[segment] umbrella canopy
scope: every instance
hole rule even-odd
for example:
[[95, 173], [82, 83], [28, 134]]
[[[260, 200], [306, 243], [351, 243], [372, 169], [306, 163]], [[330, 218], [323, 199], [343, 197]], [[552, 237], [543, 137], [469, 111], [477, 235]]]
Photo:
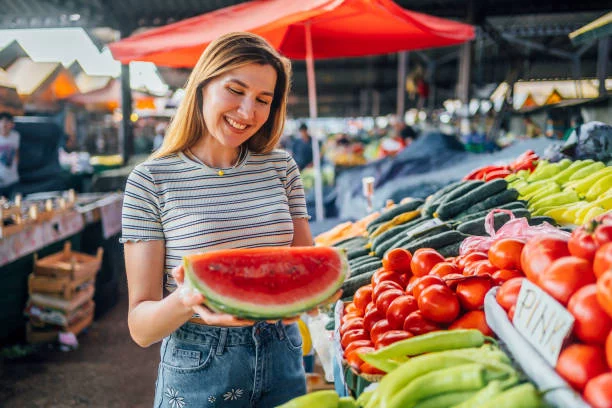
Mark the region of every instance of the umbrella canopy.
[[578, 45], [582, 44], [601, 38], [612, 35], [612, 12], [608, 12], [608, 13], [588, 24], [569, 34], [569, 37], [573, 44]]
[[[390, 0], [257, 0], [217, 10], [209, 13], [135, 35], [111, 44], [110, 48], [114, 58], [125, 64], [131, 61], [148, 61], [162, 66], [177, 67], [193, 67], [208, 44], [221, 35], [236, 31], [248, 31], [262, 36], [273, 46], [287, 57], [295, 59], [306, 59], [310, 116], [314, 120], [317, 116], [314, 59], [371, 55], [460, 44], [474, 38], [474, 30], [472, 26], [403, 9]], [[315, 199], [317, 220], [324, 219], [319, 147], [316, 138], [312, 138], [313, 160], [315, 171]]]
[[261, 35], [288, 58], [305, 59], [307, 55], [306, 38], [306, 22], [310, 23], [312, 35], [312, 53], [314, 58], [327, 58], [361, 56], [452, 45], [462, 43], [474, 37], [474, 30], [472, 26], [403, 9], [390, 0], [303, 0], [297, 1], [275, 0], [258, 0], [221, 9], [132, 36], [111, 44], [110, 48], [114, 58], [125, 64], [131, 61], [149, 61], [161, 66], [180, 67], [193, 67], [208, 44], [221, 35], [233, 31], [248, 31]]

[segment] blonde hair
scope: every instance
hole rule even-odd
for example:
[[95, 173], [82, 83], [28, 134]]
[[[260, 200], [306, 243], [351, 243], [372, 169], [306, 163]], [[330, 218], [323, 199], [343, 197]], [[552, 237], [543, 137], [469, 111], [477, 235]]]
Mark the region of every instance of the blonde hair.
[[277, 78], [268, 119], [258, 131], [245, 142], [249, 150], [258, 153], [269, 153], [276, 145], [282, 134], [286, 118], [287, 99], [290, 85], [291, 69], [290, 61], [281, 55], [260, 36], [244, 32], [237, 32], [223, 35], [208, 45], [193, 69], [185, 86], [185, 95], [177, 110], [176, 114], [169, 126], [161, 147], [151, 157], [162, 157], [191, 148], [207, 130], [203, 114], [203, 101], [202, 88], [213, 79], [230, 71], [252, 63], [272, 66], [276, 72]]

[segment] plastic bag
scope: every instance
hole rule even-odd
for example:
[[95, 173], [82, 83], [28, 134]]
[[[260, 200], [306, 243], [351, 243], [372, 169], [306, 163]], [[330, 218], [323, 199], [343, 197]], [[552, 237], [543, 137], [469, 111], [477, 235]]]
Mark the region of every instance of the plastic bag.
[[323, 369], [326, 382], [334, 382], [334, 376], [332, 363], [333, 345], [332, 341], [333, 332], [326, 330], [325, 327], [330, 319], [330, 317], [323, 313], [321, 313], [314, 317], [311, 317], [307, 323], [311, 336], [314, 349], [318, 357]]
[[[460, 247], [460, 255], [464, 255], [473, 252], [482, 252], [487, 253], [490, 247], [496, 240], [504, 238], [512, 238], [526, 241], [535, 236], [543, 234], [552, 235], [562, 239], [569, 240], [571, 234], [561, 230], [546, 222], [533, 226], [529, 225], [527, 218], [515, 218], [514, 214], [509, 210], [501, 209], [493, 209], [487, 215], [485, 221], [485, 229], [489, 236], [474, 236], [466, 238], [462, 243]], [[494, 225], [494, 215], [497, 211], [509, 214], [510, 220], [496, 231]]]

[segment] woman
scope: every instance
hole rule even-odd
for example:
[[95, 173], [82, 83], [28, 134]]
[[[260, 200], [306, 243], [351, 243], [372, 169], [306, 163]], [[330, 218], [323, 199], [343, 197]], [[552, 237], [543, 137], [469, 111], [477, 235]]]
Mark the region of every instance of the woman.
[[[135, 342], [144, 348], [162, 339], [154, 407], [273, 407], [305, 393], [305, 376], [302, 364], [301, 338], [296, 324], [243, 321], [226, 314], [215, 313], [202, 307], [203, 296], [180, 286], [184, 275], [180, 264], [183, 256], [214, 249], [277, 246], [311, 246], [312, 242], [302, 185], [296, 163], [286, 152], [273, 149], [280, 137], [284, 126], [291, 68], [290, 63], [260, 37], [246, 33], [233, 33], [221, 37], [209, 45], [192, 71], [185, 90], [185, 95], [160, 149], [150, 159], [135, 168], [127, 181], [123, 209], [123, 236], [129, 292], [129, 329]], [[163, 297], [163, 280], [170, 295]]]

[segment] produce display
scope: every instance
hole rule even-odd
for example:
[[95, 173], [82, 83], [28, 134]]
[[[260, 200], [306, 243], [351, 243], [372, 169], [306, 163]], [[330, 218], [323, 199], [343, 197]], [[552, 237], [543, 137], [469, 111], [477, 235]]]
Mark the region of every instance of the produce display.
[[607, 167], [605, 163], [591, 160], [577, 160], [573, 162], [568, 159], [564, 159], [556, 163], [540, 160], [533, 172], [520, 171], [506, 178], [510, 186], [519, 192], [519, 199], [527, 201], [529, 210], [535, 215], [544, 215], [553, 218], [559, 223], [580, 225], [612, 209], [612, 165]]
[[302, 312], [310, 310], [330, 298], [340, 287], [348, 275], [348, 264], [343, 250], [327, 247], [268, 247], [260, 248], [219, 250], [184, 257], [185, 276], [186, 282], [203, 294], [207, 305], [214, 310], [218, 310], [244, 318], [256, 320], [275, 319], [297, 315]]
[[[463, 179], [448, 185], [424, 200], [406, 198], [369, 216], [362, 234], [347, 234], [330, 244], [346, 251], [351, 277], [343, 283], [343, 315], [337, 318], [337, 339], [342, 365], [356, 375], [376, 383], [376, 387], [330, 403], [334, 407], [531, 407], [548, 406], [557, 399], [549, 397], [561, 387], [576, 398], [571, 406], [612, 407], [612, 211], [612, 167], [588, 158], [572, 162], [567, 158], [554, 163], [543, 160], [529, 150], [510, 164], [477, 169]], [[524, 358], [497, 347], [494, 337], [503, 335], [491, 330], [484, 304], [492, 299], [506, 322], [512, 322], [523, 283], [528, 280], [560, 304], [574, 318], [555, 364], [551, 365], [542, 358], [532, 360], [550, 366], [550, 370], [561, 383], [556, 390], [547, 388], [539, 379], [537, 367], [523, 371]], [[540, 367], [543, 376], [547, 367]]]

